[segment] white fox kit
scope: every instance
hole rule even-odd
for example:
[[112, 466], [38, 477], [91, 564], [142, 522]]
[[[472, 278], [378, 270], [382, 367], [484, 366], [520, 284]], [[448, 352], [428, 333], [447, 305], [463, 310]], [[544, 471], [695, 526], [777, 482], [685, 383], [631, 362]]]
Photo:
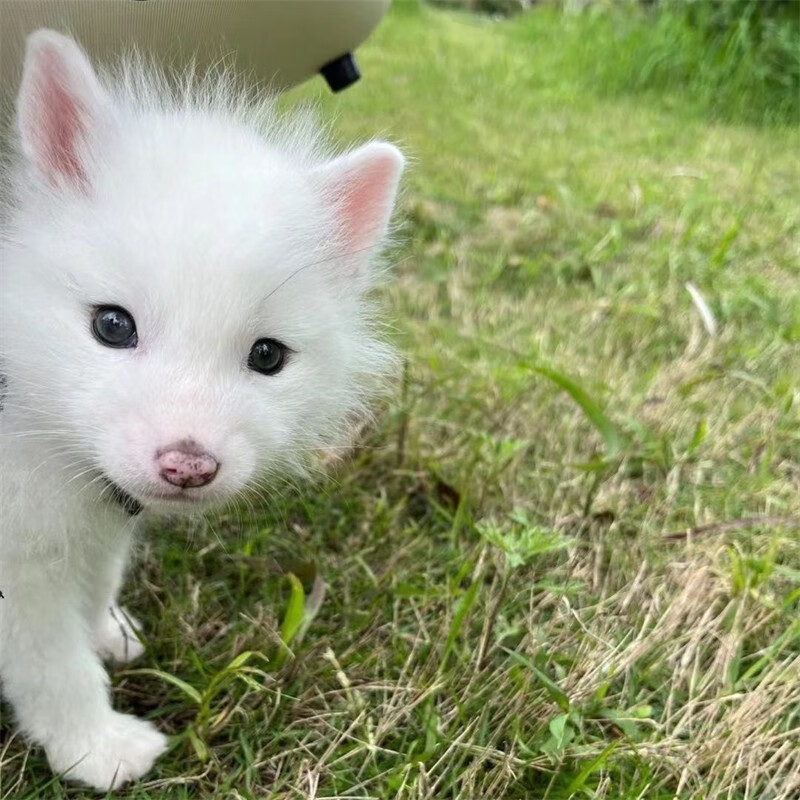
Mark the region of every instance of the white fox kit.
[[189, 514], [224, 503], [277, 473], [302, 470], [304, 455], [336, 438], [345, 419], [362, 403], [370, 377], [386, 369], [392, 354], [373, 334], [366, 297], [389, 221], [404, 160], [394, 146], [377, 142], [331, 159], [306, 121], [282, 122], [267, 103], [259, 103], [224, 78], [175, 82], [133, 59], [101, 79], [74, 40], [45, 29], [30, 35], [16, 110], [16, 151], [5, 176], [0, 273], [0, 591], [0, 686], [24, 735], [43, 746], [53, 770], [101, 791], [144, 775], [165, 747], [166, 739], [151, 723], [112, 710], [103, 660], [127, 661], [142, 650], [116, 600], [134, 531], [146, 513]]

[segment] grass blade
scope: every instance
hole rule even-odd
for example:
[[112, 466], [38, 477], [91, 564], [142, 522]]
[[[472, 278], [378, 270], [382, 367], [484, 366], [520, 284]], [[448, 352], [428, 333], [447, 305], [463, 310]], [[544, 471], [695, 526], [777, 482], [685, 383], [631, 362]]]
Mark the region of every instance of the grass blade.
[[455, 644], [456, 640], [468, 614], [475, 602], [480, 584], [477, 580], [470, 585], [464, 595], [459, 599], [448, 634], [442, 657], [440, 669], [443, 669]]
[[507, 648], [502, 648], [510, 657], [531, 671], [546, 690], [553, 701], [564, 713], [569, 712], [571, 707], [570, 700], [564, 691], [546, 674], [535, 666], [532, 661], [523, 655]]
[[301, 581], [292, 573], [286, 573], [290, 584], [290, 598], [281, 627], [281, 634], [282, 648], [276, 659], [276, 667], [281, 668], [290, 652], [289, 646], [302, 626], [305, 612], [305, 594]]
[[594, 426], [603, 439], [609, 456], [614, 458], [621, 450], [624, 443], [624, 438], [620, 430], [581, 386], [563, 374], [551, 368], [542, 366], [535, 366], [534, 371], [546, 377], [570, 395], [583, 411], [585, 415]]
[[149, 668], [143, 668], [139, 669], [126, 671], [126, 674], [132, 674], [149, 675], [160, 679], [178, 688], [199, 706], [202, 704], [202, 697], [199, 691], [183, 680], [169, 673], [160, 670]]

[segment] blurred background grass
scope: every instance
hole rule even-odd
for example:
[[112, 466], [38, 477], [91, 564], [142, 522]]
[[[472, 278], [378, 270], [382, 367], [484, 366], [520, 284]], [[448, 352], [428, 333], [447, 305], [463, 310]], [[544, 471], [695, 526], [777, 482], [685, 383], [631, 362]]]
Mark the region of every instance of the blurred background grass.
[[[556, 16], [563, 60], [559, 67], [586, 81], [592, 87], [611, 94], [631, 93], [668, 94], [698, 111], [724, 120], [766, 124], [797, 123], [800, 115], [800, 6], [793, 0], [549, 0], [432, 0], [436, 5], [498, 16], [508, 16], [545, 5]], [[519, 27], [518, 34], [533, 44], [546, 26], [554, 24], [552, 18], [545, 24], [540, 10]]]

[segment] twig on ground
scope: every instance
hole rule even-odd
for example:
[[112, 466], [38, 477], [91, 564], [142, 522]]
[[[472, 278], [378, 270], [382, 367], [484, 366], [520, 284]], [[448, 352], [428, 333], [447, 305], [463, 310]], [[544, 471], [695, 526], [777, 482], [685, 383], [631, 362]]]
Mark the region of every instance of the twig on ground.
[[750, 528], [758, 526], [783, 526], [793, 528], [800, 528], [800, 517], [754, 517], [716, 523], [712, 523], [668, 534], [663, 537], [665, 541], [678, 541], [700, 535], [712, 533], [719, 533]]

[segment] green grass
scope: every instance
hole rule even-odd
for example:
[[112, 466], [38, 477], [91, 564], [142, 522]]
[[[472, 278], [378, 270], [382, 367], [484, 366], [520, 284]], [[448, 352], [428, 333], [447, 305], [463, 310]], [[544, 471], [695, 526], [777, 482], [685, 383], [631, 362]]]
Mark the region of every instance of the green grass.
[[[800, 792], [800, 297], [797, 129], [710, 123], [691, 96], [610, 93], [575, 69], [595, 27], [587, 24], [583, 43], [573, 33], [581, 21], [539, 12], [502, 22], [400, 6], [361, 52], [364, 82], [336, 98], [311, 85], [294, 96], [317, 95], [343, 141], [383, 134], [400, 142], [412, 158], [403, 201], [394, 281], [382, 294], [408, 366], [370, 429], [326, 483], [295, 490], [251, 516], [230, 515], [196, 527], [155, 529], [144, 543], [125, 601], [145, 622], [149, 650], [141, 663], [114, 676], [115, 704], [157, 720], [175, 744], [147, 780], [118, 795], [133, 798], [492, 800], [593, 798], [789, 800]], [[0, 799], [89, 797], [51, 781], [43, 756], [6, 732], [0, 740]], [[715, 314], [717, 333], [708, 335], [685, 283], [694, 285]]]
[[[718, 120], [777, 125], [800, 123], [800, 0], [656, 0], [645, 7], [639, 0], [596, 0], [581, 13], [565, 15], [558, 32], [564, 58], [559, 68], [582, 78], [585, 84], [611, 97], [633, 93], [647, 100], [656, 96], [669, 97], [686, 112], [689, 107]], [[523, 36], [538, 35], [545, 14], [531, 15], [518, 27]]]

